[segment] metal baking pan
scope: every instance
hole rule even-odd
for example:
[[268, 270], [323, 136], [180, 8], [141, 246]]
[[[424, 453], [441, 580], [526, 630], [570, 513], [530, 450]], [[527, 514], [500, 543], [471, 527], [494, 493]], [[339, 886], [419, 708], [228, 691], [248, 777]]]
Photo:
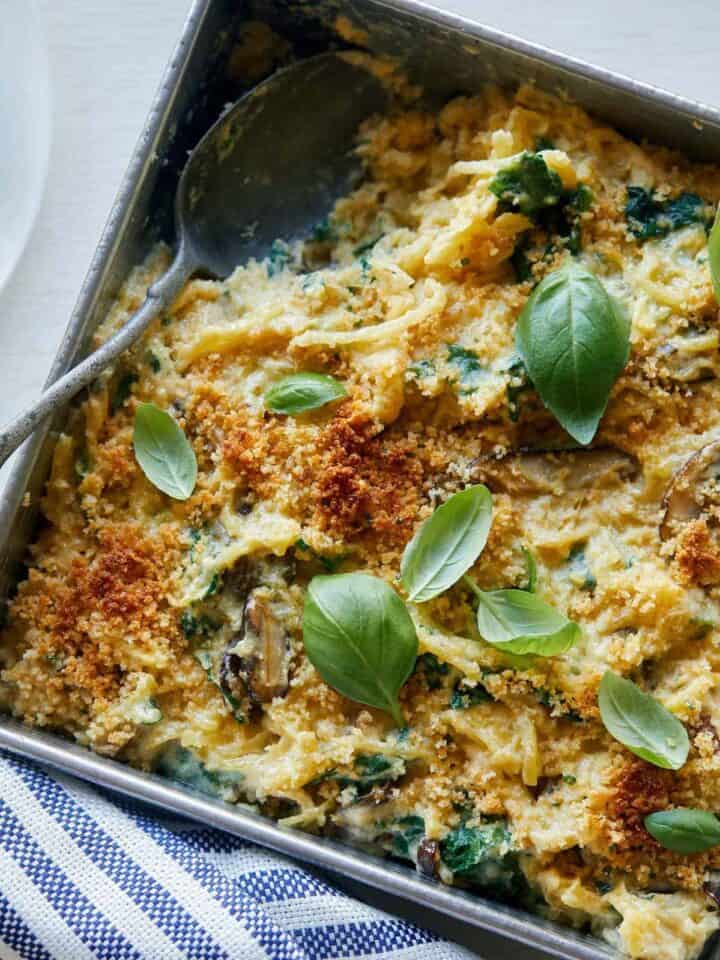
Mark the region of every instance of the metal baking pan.
[[[115, 203], [50, 374], [51, 381], [77, 362], [131, 267], [140, 262], [158, 239], [171, 237], [174, 184], [187, 152], [228, 102], [242, 93], [228, 74], [227, 65], [234, 38], [243, 21], [263, 20], [290, 41], [296, 58], [344, 45], [331, 26], [340, 15], [365, 32], [370, 50], [400, 59], [413, 80], [423, 85], [430, 100], [438, 103], [455, 93], [475, 91], [486, 80], [510, 87], [531, 79], [546, 90], [563, 93], [630, 136], [677, 147], [696, 159], [720, 159], [720, 112], [542, 48], [412, 0], [195, 0]], [[218, 827], [287, 854], [561, 957], [594, 960], [615, 955], [599, 941], [513, 908], [421, 878], [410, 868], [384, 861], [325, 839], [287, 830], [262, 817], [197, 794], [96, 755], [64, 739], [0, 718], [0, 746], [99, 784]], [[53, 428], [63, 421], [59, 412], [54, 423], [37, 433], [21, 450], [0, 500], [0, 596], [6, 596], [22, 573], [22, 566], [37, 519], [37, 505], [46, 479], [53, 442]], [[703, 956], [720, 957], [711, 945]]]

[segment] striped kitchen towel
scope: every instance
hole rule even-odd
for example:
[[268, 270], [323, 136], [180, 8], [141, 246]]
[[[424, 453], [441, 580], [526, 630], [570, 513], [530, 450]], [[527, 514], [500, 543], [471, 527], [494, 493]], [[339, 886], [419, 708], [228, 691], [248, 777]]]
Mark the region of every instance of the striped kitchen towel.
[[291, 861], [219, 831], [181, 820], [161, 817], [142, 806], [0, 752], [0, 958], [27, 958], [31, 960], [324, 960], [328, 958], [366, 958], [396, 960], [472, 960], [470, 952], [350, 898]]

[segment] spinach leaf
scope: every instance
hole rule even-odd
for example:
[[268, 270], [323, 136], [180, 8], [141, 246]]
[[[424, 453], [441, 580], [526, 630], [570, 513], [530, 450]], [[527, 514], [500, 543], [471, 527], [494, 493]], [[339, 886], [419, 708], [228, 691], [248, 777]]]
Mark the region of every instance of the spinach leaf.
[[493, 701], [493, 698], [481, 683], [477, 683], [474, 687], [465, 685], [458, 681], [454, 687], [449, 705], [452, 710], [463, 710], [479, 704]]
[[515, 893], [522, 882], [516, 854], [513, 848], [511, 834], [504, 821], [498, 821], [477, 827], [459, 826], [446, 835], [440, 845], [440, 854], [445, 865], [454, 875], [469, 883], [483, 888], [500, 896]]
[[415, 673], [422, 674], [428, 691], [438, 690], [444, 686], [444, 678], [448, 676], [450, 669], [448, 664], [441, 661], [432, 653], [423, 653], [417, 659], [415, 669]]
[[461, 387], [460, 395], [467, 395], [473, 393], [481, 383], [487, 373], [475, 352], [456, 344], [448, 344], [448, 363], [457, 369], [459, 383]]
[[525, 152], [513, 163], [500, 170], [489, 184], [489, 189], [509, 208], [516, 209], [533, 220], [543, 208], [556, 205], [563, 195], [563, 187], [560, 176], [548, 167], [541, 154]]
[[569, 262], [545, 277], [529, 298], [519, 318], [517, 329], [517, 346], [531, 379], [543, 402], [569, 434], [581, 444], [588, 444], [593, 438], [606, 407], [612, 387], [628, 359], [630, 325], [620, 306], [614, 302], [594, 275], [574, 261]]
[[505, 371], [508, 378], [507, 382], [506, 391], [508, 406], [508, 413], [509, 417], [512, 422], [517, 422], [520, 415], [520, 405], [519, 400], [521, 395], [530, 389], [530, 384], [528, 378], [527, 371], [523, 362], [519, 357], [514, 357], [507, 367]]
[[710, 233], [708, 244], [708, 252], [710, 269], [713, 286], [717, 302], [720, 304], [720, 207]]
[[317, 561], [324, 569], [327, 573], [337, 573], [339, 569], [348, 557], [349, 553], [345, 553], [334, 555], [327, 555], [319, 553], [300, 537], [294, 544], [296, 550], [309, 555], [311, 559]]
[[636, 684], [608, 670], [604, 675], [599, 686], [598, 701], [602, 722], [610, 734], [633, 753], [652, 764], [667, 769], [678, 770], [685, 764], [689, 750], [689, 739], [683, 724], [654, 698], [640, 689]]
[[265, 395], [265, 404], [268, 409], [277, 413], [294, 415], [315, 409], [347, 395], [344, 385], [331, 376], [315, 373], [304, 372], [288, 375], [270, 388]]
[[153, 766], [154, 771], [161, 775], [181, 783], [193, 789], [211, 796], [236, 801], [239, 795], [239, 789], [244, 777], [238, 772], [208, 770], [192, 751], [183, 747], [176, 741], [170, 741], [156, 757]]
[[392, 846], [391, 851], [396, 857], [411, 858], [411, 848], [419, 842], [425, 835], [425, 823], [424, 818], [417, 815], [410, 815], [394, 820], [392, 827]]
[[651, 191], [639, 186], [629, 186], [627, 192], [627, 199], [625, 209], [625, 215], [630, 230], [640, 240], [661, 237], [682, 227], [696, 223], [700, 223], [707, 226], [710, 218], [708, 204], [694, 193], [684, 192], [674, 199], [658, 200]]
[[570, 581], [581, 590], [591, 592], [597, 587], [597, 580], [588, 565], [585, 553], [585, 544], [579, 543], [572, 547], [567, 560]]
[[354, 765], [356, 776], [331, 771], [324, 779], [335, 780], [342, 789], [352, 788], [355, 800], [365, 797], [376, 787], [385, 785], [400, 779], [407, 771], [407, 765], [403, 758], [395, 756], [387, 756], [383, 754], [374, 754], [368, 755], [360, 754], [355, 758]]
[[516, 281], [522, 283], [532, 279], [532, 267], [527, 255], [527, 244], [525, 239], [521, 238], [516, 245], [514, 251], [509, 259], [515, 273]]
[[689, 808], [677, 808], [668, 810], [655, 812], [645, 817], [644, 824], [651, 836], [667, 849], [683, 854], [691, 854], [703, 852], [720, 844], [720, 820], [713, 814], [704, 810]]
[[277, 239], [272, 242], [269, 255], [265, 260], [266, 269], [268, 277], [271, 278], [282, 272], [285, 267], [289, 264], [292, 258], [290, 249], [287, 243], [282, 240]]
[[205, 649], [199, 649], [194, 652], [195, 658], [205, 671], [209, 682], [213, 684], [218, 690], [227, 704], [233, 716], [237, 722], [243, 724], [247, 722], [247, 717], [241, 703], [219, 680], [216, 676], [213, 667], [213, 662], [211, 652]]
[[403, 602], [384, 580], [362, 573], [315, 576], [309, 585], [304, 604], [303, 639], [307, 656], [325, 681], [341, 694], [351, 699], [389, 712], [400, 728], [405, 725], [397, 694], [412, 671], [416, 660], [418, 643], [414, 624]]
[[404, 550], [401, 562], [401, 580], [412, 602], [424, 602], [437, 596], [452, 586], [473, 564], [485, 546], [491, 523], [492, 499], [490, 492], [484, 485], [474, 485], [451, 496], [425, 521]]
[[138, 375], [133, 370], [123, 375], [118, 382], [113, 396], [110, 403], [110, 412], [112, 416], [119, 411], [125, 404], [131, 395], [132, 391], [132, 387], [138, 380]]
[[435, 375], [436, 370], [434, 361], [432, 359], [424, 358], [409, 364], [407, 368], [407, 374], [408, 378], [417, 380], [427, 378]]
[[178, 500], [187, 500], [193, 492], [197, 478], [197, 462], [193, 449], [179, 425], [169, 414], [151, 403], [139, 403], [135, 417], [133, 444], [136, 460], [150, 482], [167, 495]]
[[478, 631], [484, 640], [502, 650], [517, 654], [535, 654], [541, 656], [552, 656], [566, 651], [575, 644], [581, 635], [580, 627], [574, 622], [569, 620], [535, 594], [525, 590], [509, 589], [486, 592], [479, 589], [470, 579], [466, 578], [478, 599], [477, 616]]

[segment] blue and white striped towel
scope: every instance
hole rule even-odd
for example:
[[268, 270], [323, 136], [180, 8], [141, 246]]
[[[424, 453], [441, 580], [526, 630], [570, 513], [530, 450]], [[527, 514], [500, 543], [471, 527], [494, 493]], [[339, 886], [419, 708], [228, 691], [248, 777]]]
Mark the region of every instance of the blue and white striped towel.
[[470, 952], [346, 896], [292, 862], [222, 832], [177, 819], [160, 818], [146, 808], [0, 752], [0, 958], [36, 960], [325, 960], [347, 958], [382, 960], [471, 960]]

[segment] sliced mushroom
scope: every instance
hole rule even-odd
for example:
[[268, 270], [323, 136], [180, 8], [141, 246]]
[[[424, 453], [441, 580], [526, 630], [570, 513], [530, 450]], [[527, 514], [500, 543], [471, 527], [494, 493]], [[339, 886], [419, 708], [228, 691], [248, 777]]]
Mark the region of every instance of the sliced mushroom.
[[289, 637], [282, 623], [272, 608], [271, 600], [264, 595], [267, 591], [261, 587], [250, 592], [244, 607], [242, 628], [239, 636], [235, 638], [223, 657], [220, 675], [221, 685], [234, 697], [241, 699], [246, 695], [256, 703], [266, 703], [286, 693], [289, 686], [289, 668], [290, 650]]
[[439, 857], [439, 846], [438, 841], [425, 837], [420, 841], [417, 851], [417, 867], [419, 872], [426, 877], [432, 877], [436, 876]]
[[631, 456], [613, 447], [591, 449], [581, 448], [554, 451], [526, 450], [513, 451], [500, 458], [483, 457], [474, 462], [474, 478], [489, 483], [491, 488], [515, 495], [535, 495], [543, 493], [561, 494], [565, 492], [604, 488], [614, 486], [636, 475], [638, 470], [637, 461]]
[[703, 884], [703, 890], [706, 895], [714, 905], [720, 907], [720, 884], [715, 878]]
[[657, 353], [659, 374], [680, 383], [692, 383], [716, 378], [718, 368], [718, 331], [712, 326], [701, 328], [691, 328], [679, 333], [669, 341], [662, 344]]
[[685, 463], [673, 476], [663, 499], [664, 510], [660, 530], [661, 539], [666, 540], [678, 532], [679, 527], [707, 512], [712, 505], [720, 505], [720, 440], [716, 440], [704, 446], [689, 458]]

